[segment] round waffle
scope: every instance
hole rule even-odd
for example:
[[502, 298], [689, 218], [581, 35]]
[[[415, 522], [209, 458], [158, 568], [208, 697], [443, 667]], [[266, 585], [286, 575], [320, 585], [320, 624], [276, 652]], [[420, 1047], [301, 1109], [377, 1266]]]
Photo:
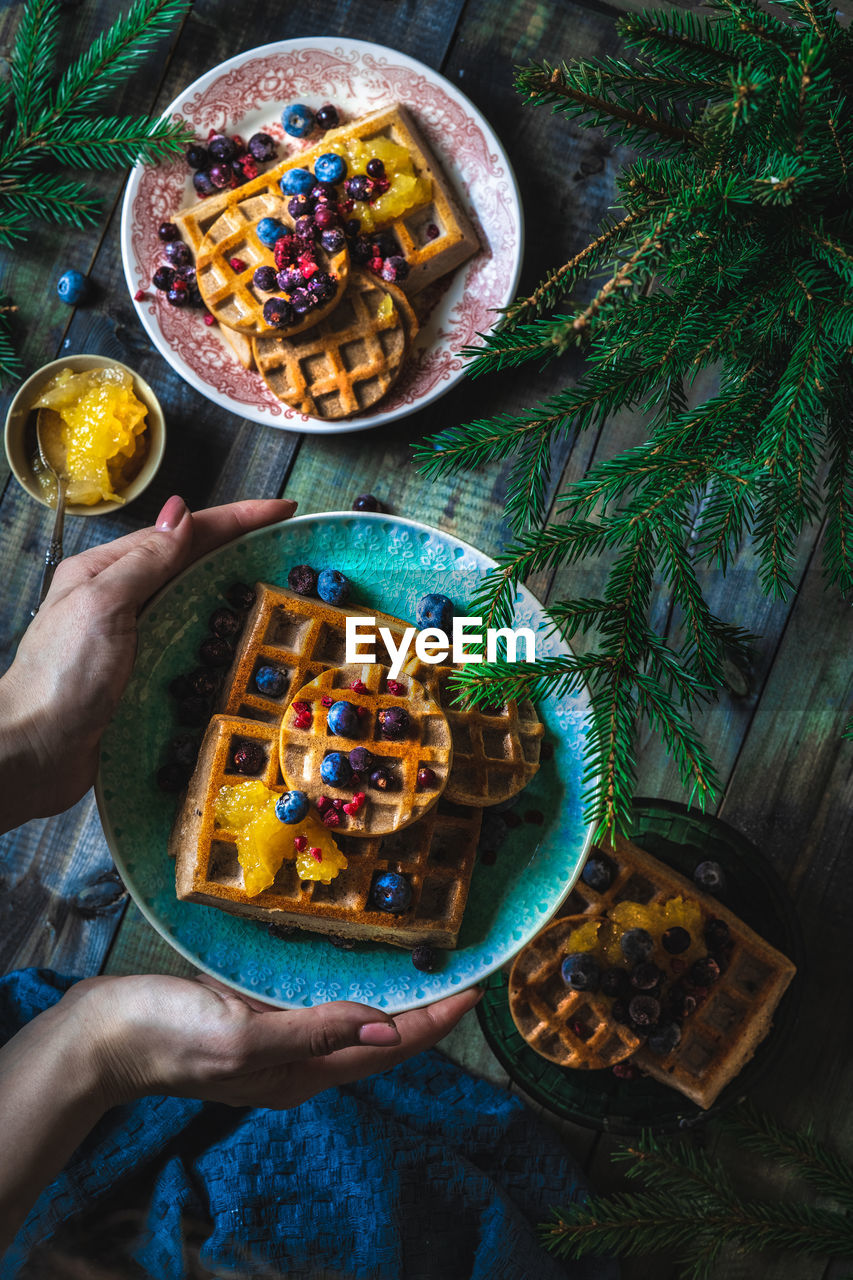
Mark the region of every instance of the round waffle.
[[450, 677], [463, 668], [453, 664], [429, 665], [413, 658], [403, 670], [421, 681], [442, 709], [449, 723], [454, 751], [453, 767], [446, 789], [447, 798], [455, 803], [478, 807], [490, 806], [509, 799], [522, 790], [538, 770], [544, 728], [530, 700], [513, 701], [491, 708], [478, 707], [464, 708], [454, 706], [455, 691], [449, 686]]
[[[294, 221], [288, 213], [286, 202], [270, 190], [240, 199], [238, 187], [232, 200], [208, 229], [197, 251], [196, 273], [199, 290], [209, 311], [222, 324], [239, 332], [255, 335], [274, 333], [297, 334], [315, 327], [336, 308], [346, 289], [349, 273], [349, 258], [346, 245], [337, 253], [329, 254], [319, 245], [315, 246], [315, 256], [319, 266], [337, 278], [339, 286], [332, 298], [308, 311], [303, 318], [285, 330], [272, 330], [263, 317], [263, 304], [274, 295], [260, 290], [253, 282], [254, 272], [261, 266], [275, 267], [274, 250], [262, 244], [255, 233], [255, 227], [262, 218], [273, 217], [292, 227]], [[241, 264], [237, 270], [231, 263], [235, 261]]]
[[610, 1012], [612, 1001], [601, 993], [576, 991], [566, 985], [561, 973], [562, 960], [570, 951], [569, 939], [577, 927], [591, 923], [590, 916], [572, 916], [559, 919], [542, 930], [516, 957], [509, 978], [509, 1008], [518, 1031], [529, 1045], [541, 1056], [562, 1066], [580, 1069], [602, 1069], [622, 1061], [639, 1049], [642, 1042], [629, 1027], [616, 1022]]
[[302, 414], [332, 420], [366, 410], [382, 398], [400, 373], [408, 348], [409, 332], [417, 328], [411, 308], [399, 289], [367, 272], [352, 270], [347, 291], [334, 311], [306, 334], [268, 332], [253, 339], [255, 364], [273, 394]]
[[[281, 770], [289, 788], [304, 791], [315, 804], [323, 797], [349, 805], [356, 793], [364, 793], [365, 801], [355, 812], [338, 811], [340, 821], [332, 824], [346, 835], [375, 836], [390, 834], [418, 820], [434, 806], [445, 787], [453, 755], [450, 732], [445, 716], [420, 683], [408, 677], [399, 682], [402, 692], [393, 693], [388, 691], [388, 668], [376, 663], [340, 666], [322, 672], [295, 694], [281, 722], [279, 745]], [[345, 786], [332, 786], [321, 779], [321, 761], [331, 752], [348, 753], [358, 747], [367, 748], [375, 758], [370, 771], [356, 776]], [[337, 701], [349, 702], [359, 710], [360, 736], [351, 738], [333, 734], [327, 726], [328, 706]], [[381, 737], [379, 715], [392, 708], [405, 709], [410, 720], [405, 735], [395, 740]], [[383, 791], [370, 784], [370, 773], [383, 768], [391, 776], [391, 785]], [[429, 768], [436, 777], [425, 787], [416, 780], [421, 768]]]

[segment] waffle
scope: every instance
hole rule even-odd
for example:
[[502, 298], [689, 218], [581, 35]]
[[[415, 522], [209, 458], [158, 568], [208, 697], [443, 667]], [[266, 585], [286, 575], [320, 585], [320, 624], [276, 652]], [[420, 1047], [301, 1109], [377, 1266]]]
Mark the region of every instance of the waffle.
[[[733, 944], [729, 962], [704, 999], [681, 1023], [682, 1038], [677, 1048], [664, 1057], [642, 1046], [631, 1060], [652, 1078], [675, 1088], [703, 1108], [710, 1108], [724, 1087], [733, 1080], [771, 1029], [773, 1013], [796, 971], [791, 962], [746, 926], [738, 917], [715, 900], [699, 892], [691, 882], [619, 836], [614, 843], [593, 852], [608, 859], [614, 872], [611, 884], [605, 892], [598, 892], [579, 879], [560, 914], [567, 919], [606, 915], [621, 901], [661, 905], [676, 897], [699, 907], [702, 927], [714, 917], [727, 923]], [[653, 957], [666, 970], [673, 962], [662, 951]], [[533, 941], [548, 940], [548, 929]], [[693, 950], [685, 953], [686, 962], [693, 958]], [[697, 950], [706, 953], [703, 944]]]
[[[286, 789], [278, 763], [278, 728], [268, 723], [217, 715], [209, 723], [185, 803], [171, 835], [170, 850], [176, 857], [176, 886], [179, 899], [207, 904], [255, 920], [366, 941], [379, 941], [410, 948], [422, 944], [446, 948], [455, 947], [469, 890], [480, 829], [481, 811], [450, 805], [441, 799], [419, 822], [391, 836], [355, 839], [332, 833], [349, 864], [330, 884], [299, 881], [293, 861], [285, 861], [271, 886], [250, 899], [245, 891], [233, 834], [214, 828], [214, 803], [220, 787], [245, 781], [245, 775], [234, 773], [230, 765], [235, 749], [247, 740], [262, 744], [265, 762], [258, 778], [277, 793]], [[375, 872], [391, 870], [406, 874], [413, 891], [409, 911], [396, 915], [370, 909], [369, 896]]]
[[344, 144], [348, 138], [368, 140], [382, 135], [407, 148], [417, 175], [431, 178], [432, 197], [430, 202], [390, 221], [383, 233], [396, 239], [399, 255], [405, 259], [410, 269], [404, 287], [406, 294], [413, 296], [472, 256], [480, 247], [476, 233], [454, 197], [433, 156], [405, 108], [395, 104], [328, 131], [315, 146], [293, 154], [264, 174], [234, 190], [222, 191], [180, 211], [172, 220], [179, 228], [184, 240], [196, 256], [206, 235], [222, 212], [231, 205], [259, 195], [281, 199], [279, 180], [287, 170], [296, 167], [311, 168], [318, 157]]
[[[321, 796], [350, 802], [355, 791], [366, 793], [366, 801], [357, 812], [341, 815], [347, 834], [354, 836], [387, 835], [422, 818], [435, 804], [446, 783], [452, 759], [451, 733], [443, 713], [417, 680], [406, 678], [404, 694], [392, 694], [387, 687], [388, 668], [378, 664], [344, 665], [323, 672], [299, 690], [281, 722], [279, 756], [284, 777], [291, 788], [304, 791], [315, 804]], [[331, 751], [348, 752], [356, 747], [366, 747], [376, 759], [374, 767], [388, 770], [395, 782], [387, 791], [376, 790], [365, 777], [338, 788], [321, 780], [322, 758]], [[327, 708], [322, 701], [324, 697], [333, 701], [346, 700], [359, 710], [362, 733], [353, 739], [332, 735], [327, 726]], [[403, 708], [410, 720], [408, 734], [398, 739], [381, 738], [377, 715], [390, 708]], [[310, 725], [300, 729], [294, 707], [306, 703], [311, 713]], [[425, 766], [435, 773], [435, 782], [424, 788], [417, 783], [418, 771]]]
[[[199, 290], [206, 306], [218, 322], [236, 331], [253, 335], [274, 332], [263, 318], [263, 304], [273, 295], [259, 289], [253, 282], [254, 272], [261, 266], [275, 267], [274, 250], [262, 244], [255, 233], [255, 227], [262, 218], [273, 217], [292, 227], [294, 220], [287, 211], [287, 204], [283, 197], [269, 192], [240, 197], [243, 187], [233, 193], [234, 197], [211, 225], [196, 251], [196, 274]], [[287, 328], [287, 334], [297, 334], [314, 327], [336, 308], [346, 288], [349, 271], [349, 255], [345, 245], [338, 253], [329, 254], [319, 245], [315, 245], [315, 255], [319, 266], [338, 278], [338, 288], [331, 299], [310, 309], [303, 318]], [[236, 270], [233, 262], [241, 264]]]
[[459, 665], [427, 665], [415, 657], [404, 666], [404, 673], [422, 682], [444, 712], [450, 726], [453, 745], [453, 766], [446, 790], [447, 798], [456, 803], [480, 807], [490, 806], [509, 799], [523, 789], [537, 772], [544, 729], [531, 702], [523, 700], [519, 703], [511, 701], [487, 712], [479, 707], [465, 709], [453, 706], [455, 694], [448, 684], [451, 675], [462, 669]]
[[570, 935], [588, 917], [575, 916], [558, 919], [540, 932], [517, 956], [510, 973], [508, 990], [510, 1011], [520, 1034], [540, 1055], [559, 1065], [579, 1069], [599, 1069], [612, 1066], [633, 1054], [643, 1043], [630, 1028], [614, 1021], [610, 1015], [611, 1000], [599, 993], [575, 991], [567, 986], [561, 974], [561, 961], [568, 952]]
[[398, 306], [400, 291], [366, 272], [353, 270], [349, 287], [333, 312], [307, 333], [281, 336], [274, 330], [253, 339], [254, 363], [273, 395], [303, 414], [324, 419], [337, 419], [368, 409], [383, 397], [400, 373], [408, 348], [405, 312]]
[[239, 332], [224, 325], [219, 325], [219, 331], [221, 336], [241, 365], [248, 370], [255, 370], [255, 365], [251, 337], [244, 333]]

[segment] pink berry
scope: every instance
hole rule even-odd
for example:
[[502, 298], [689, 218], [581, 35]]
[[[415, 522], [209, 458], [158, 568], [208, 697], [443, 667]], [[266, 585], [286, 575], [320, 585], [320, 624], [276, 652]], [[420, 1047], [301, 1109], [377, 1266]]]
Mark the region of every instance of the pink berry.
[[323, 858], [322, 851], [316, 847], [312, 847], [309, 852], [316, 862], [321, 862]]
[[340, 825], [341, 819], [340, 813], [334, 808], [330, 808], [323, 814], [322, 819], [323, 823], [328, 827], [337, 827]]
[[436, 780], [436, 774], [431, 768], [423, 767], [417, 772], [417, 779], [418, 785], [425, 788], [433, 786]]
[[294, 843], [295, 849], [299, 852], [303, 852], [307, 846], [307, 839], [303, 834], [298, 836], [294, 837]]
[[387, 680], [386, 685], [388, 692], [394, 696], [403, 696], [406, 692], [406, 686], [395, 680]]
[[134, 299], [137, 301], [141, 301], [147, 299], [148, 295], [144, 290], [139, 288], [134, 295]]
[[244, 261], [238, 257], [234, 257], [229, 260], [229, 265], [231, 266], [232, 270], [238, 273], [242, 272], [246, 269], [246, 265]]

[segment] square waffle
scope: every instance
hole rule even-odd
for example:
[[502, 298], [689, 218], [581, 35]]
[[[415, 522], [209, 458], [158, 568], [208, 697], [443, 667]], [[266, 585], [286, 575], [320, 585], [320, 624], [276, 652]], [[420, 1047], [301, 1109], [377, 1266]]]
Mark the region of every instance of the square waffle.
[[424, 684], [443, 711], [450, 726], [454, 753], [453, 766], [446, 790], [447, 798], [456, 803], [485, 807], [507, 800], [523, 789], [538, 770], [544, 728], [531, 702], [527, 700], [509, 702], [493, 709], [454, 707], [455, 692], [449, 686], [450, 677], [462, 668], [457, 665], [429, 665], [413, 658], [403, 670]]
[[[380, 941], [408, 947], [424, 944], [446, 948], [455, 946], [469, 890], [481, 821], [481, 812], [440, 802], [415, 825], [391, 836], [354, 839], [332, 833], [349, 863], [330, 884], [299, 881], [293, 861], [285, 860], [272, 885], [250, 899], [245, 892], [233, 833], [214, 827], [214, 805], [219, 788], [247, 780], [231, 768], [234, 751], [247, 741], [261, 744], [265, 761], [258, 780], [281, 794], [286, 788], [278, 762], [278, 728], [270, 724], [217, 714], [208, 726], [185, 804], [171, 835], [170, 847], [176, 858], [176, 885], [179, 899], [207, 904], [256, 920], [367, 941]], [[406, 874], [412, 889], [412, 904], [406, 912], [398, 915], [370, 909], [369, 895], [375, 873], [389, 869]]]
[[319, 156], [336, 148], [350, 138], [365, 140], [381, 136], [407, 148], [416, 176], [430, 178], [432, 185], [431, 201], [392, 220], [382, 232], [396, 239], [399, 253], [411, 268], [403, 287], [411, 297], [471, 257], [479, 248], [478, 238], [469, 220], [459, 206], [429, 148], [404, 106], [394, 104], [326, 132], [315, 146], [293, 154], [270, 170], [238, 188], [217, 193], [179, 212], [173, 220], [196, 257], [206, 234], [226, 208], [259, 195], [281, 199], [279, 180], [287, 170], [296, 167], [310, 169]]
[[646, 1074], [679, 1090], [704, 1109], [711, 1106], [723, 1088], [733, 1080], [771, 1029], [773, 1013], [796, 971], [793, 964], [720, 903], [698, 891], [692, 883], [628, 841], [620, 837], [599, 850], [615, 870], [609, 889], [600, 893], [579, 879], [560, 912], [560, 916], [603, 915], [619, 901], [661, 904], [676, 896], [699, 903], [704, 924], [713, 917], [724, 920], [730, 931], [733, 948], [730, 961], [704, 999], [682, 1023], [682, 1039], [677, 1048], [664, 1057], [642, 1046], [632, 1059]]

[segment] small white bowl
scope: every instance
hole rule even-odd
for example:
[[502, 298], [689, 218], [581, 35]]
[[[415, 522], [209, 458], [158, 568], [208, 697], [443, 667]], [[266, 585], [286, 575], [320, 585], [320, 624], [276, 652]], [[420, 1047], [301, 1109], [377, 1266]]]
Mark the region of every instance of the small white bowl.
[[158, 471], [165, 448], [165, 420], [159, 401], [148, 383], [136, 372], [116, 360], [93, 354], [79, 354], [65, 357], [43, 366], [23, 383], [12, 400], [6, 417], [4, 439], [6, 455], [15, 478], [28, 494], [41, 504], [50, 507], [32, 467], [33, 455], [37, 453], [34, 421], [30, 422], [32, 406], [46, 384], [63, 369], [70, 369], [75, 373], [103, 367], [120, 368], [132, 376], [135, 395], [146, 405], [147, 414], [148, 453], [138, 473], [121, 492], [124, 502], [104, 501], [92, 505], [68, 504], [65, 511], [70, 515], [93, 516], [115, 512], [140, 495], [148, 486]]

